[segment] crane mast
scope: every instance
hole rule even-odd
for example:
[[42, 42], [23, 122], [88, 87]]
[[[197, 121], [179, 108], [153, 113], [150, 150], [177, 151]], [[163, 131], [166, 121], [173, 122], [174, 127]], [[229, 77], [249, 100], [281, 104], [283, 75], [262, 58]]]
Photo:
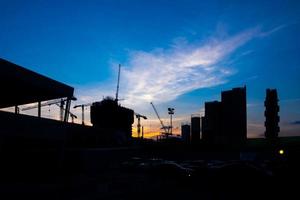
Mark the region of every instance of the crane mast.
[[[135, 113], [137, 120], [138, 118], [137, 128], [138, 138], [140, 138], [141, 129], [141, 125], [140, 120], [142, 118], [146, 120], [147, 118], [147, 117], [137, 113]], [[142, 137], [143, 139], [143, 134]]]
[[118, 75], [117, 88], [116, 92], [116, 96], [115, 100], [117, 103], [119, 99], [118, 98], [119, 88], [120, 76], [121, 64], [119, 64]]

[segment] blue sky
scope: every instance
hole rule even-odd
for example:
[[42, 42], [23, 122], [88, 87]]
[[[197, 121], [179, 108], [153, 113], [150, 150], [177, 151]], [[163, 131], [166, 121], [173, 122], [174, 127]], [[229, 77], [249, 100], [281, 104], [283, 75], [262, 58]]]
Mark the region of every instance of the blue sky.
[[154, 102], [163, 118], [167, 118], [167, 107], [175, 107], [175, 126], [179, 127], [181, 122], [187, 121], [192, 113], [203, 113], [204, 101], [219, 100], [221, 90], [247, 85], [248, 114], [248, 136], [255, 137], [263, 134], [263, 104], [266, 88], [278, 88], [281, 110], [281, 135], [300, 135], [300, 126], [293, 122], [300, 120], [300, 14], [300, 2], [283, 0], [261, 1], [196, 1], [188, 0], [176, 1], [92, 0], [88, 1], [78, 0], [45, 1], [39, 0], [0, 0], [0, 57], [6, 59], [75, 87], [75, 92], [79, 103], [96, 101], [107, 95], [115, 96], [118, 63], [122, 63], [120, 97], [125, 99], [122, 104], [150, 117], [145, 126], [157, 128], [157, 121], [149, 102]]

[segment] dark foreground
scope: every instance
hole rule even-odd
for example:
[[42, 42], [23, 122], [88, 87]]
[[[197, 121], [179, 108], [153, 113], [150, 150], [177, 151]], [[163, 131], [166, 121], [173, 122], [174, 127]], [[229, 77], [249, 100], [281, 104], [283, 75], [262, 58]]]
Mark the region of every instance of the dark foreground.
[[95, 199], [217, 199], [299, 199], [298, 191], [299, 173], [298, 155], [297, 150], [288, 154], [271, 156], [270, 152], [243, 153], [227, 151], [213, 152], [206, 152], [188, 149], [178, 149], [174, 148], [155, 150], [150, 148], [134, 147], [119, 147], [117, 148], [79, 149], [55, 150], [51, 149], [43, 150], [31, 150], [2, 152], [0, 187], [0, 199], [78, 199], [82, 200]]

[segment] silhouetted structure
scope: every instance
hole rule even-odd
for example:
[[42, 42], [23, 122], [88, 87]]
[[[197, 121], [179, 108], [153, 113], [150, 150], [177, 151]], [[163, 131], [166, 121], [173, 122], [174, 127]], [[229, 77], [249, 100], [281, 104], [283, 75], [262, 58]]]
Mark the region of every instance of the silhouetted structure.
[[[138, 138], [142, 138], [142, 140], [144, 136], [143, 133], [144, 135], [143, 126], [142, 126], [141, 125], [141, 118], [145, 120], [147, 119], [147, 117], [143, 115], [136, 113], [135, 114], [135, 115], [138, 121], [137, 124], [137, 130]], [[142, 136], [141, 135], [141, 127], [142, 127]]]
[[221, 102], [215, 101], [211, 102], [205, 102], [205, 117], [202, 117], [202, 138], [204, 142], [210, 143], [214, 143], [214, 141], [218, 138], [222, 137], [221, 126]]
[[126, 142], [130, 140], [132, 135], [132, 125], [134, 121], [134, 111], [130, 109], [120, 106], [114, 99], [110, 98], [106, 98], [100, 102], [94, 102], [91, 107], [91, 122], [95, 128], [101, 129], [117, 143], [122, 143]]
[[230, 142], [237, 143], [244, 141], [247, 139], [247, 123], [246, 100], [246, 87], [241, 87], [243, 88], [235, 88], [231, 90], [222, 92], [221, 96], [222, 102], [222, 119], [221, 124], [222, 122], [221, 128], [223, 133], [222, 133], [225, 138], [224, 139]]
[[205, 102], [205, 117], [202, 118], [202, 137], [204, 142], [218, 144], [239, 144], [246, 140], [247, 138], [246, 98], [246, 87], [241, 88], [235, 88], [231, 90], [227, 91], [223, 91], [221, 95], [221, 102], [216, 101], [210, 102]]
[[82, 134], [85, 138], [90, 133], [83, 134], [83, 133], [87, 131], [93, 134], [90, 128], [80, 128], [77, 125], [49, 119], [41, 118], [41, 101], [64, 98], [66, 102], [64, 121], [68, 121], [70, 102], [73, 97], [74, 88], [49, 78], [3, 59], [0, 59], [0, 87], [1, 91], [0, 108], [13, 107], [19, 108], [17, 106], [25, 104], [38, 102], [38, 117], [25, 115], [18, 112], [12, 113], [0, 111], [0, 137], [2, 149], [3, 148], [23, 149], [24, 147], [33, 148], [37, 147], [42, 148], [57, 146], [69, 145], [76, 135]]
[[[3, 108], [15, 106], [16, 113], [0, 111], [0, 134], [1, 148], [21, 149], [28, 148], [40, 148], [83, 147], [95, 147], [115, 143], [119, 138], [112, 139], [112, 134], [105, 134], [109, 132], [103, 128], [84, 126], [68, 123], [69, 110], [71, 102], [70, 102], [73, 97], [74, 88], [34, 72], [5, 60], [0, 59], [0, 88], [2, 93], [0, 100], [0, 108]], [[65, 99], [66, 102], [64, 110], [64, 122], [50, 119], [41, 118], [41, 106], [46, 105], [40, 101], [47, 101], [54, 99]], [[20, 105], [38, 102], [38, 117], [25, 115], [18, 112], [18, 106]], [[124, 117], [124, 124], [127, 118], [126, 112], [132, 113], [133, 111], [125, 108], [121, 108], [117, 115], [117, 119]], [[127, 128], [126, 137], [131, 137], [131, 123]], [[116, 123], [116, 127], [121, 127], [120, 123]], [[133, 120], [133, 113], [132, 117], [126, 121]]]
[[264, 103], [265, 107], [265, 115], [266, 119], [265, 124], [266, 129], [265, 133], [265, 137], [268, 138], [277, 138], [280, 130], [280, 128], [278, 124], [280, 120], [279, 116], [278, 115], [279, 110], [277, 90], [275, 89], [267, 89], [266, 92], [266, 98]]
[[[73, 96], [74, 88], [54, 80], [32, 71], [0, 58], [0, 87], [1, 93], [0, 108], [4, 108], [14, 106], [37, 102], [41, 103], [40, 102], [48, 100], [62, 98], [67, 97], [65, 112], [64, 121], [67, 121], [69, 114], [70, 103]], [[39, 105], [38, 110], [38, 116], [41, 117], [41, 109]]]
[[200, 140], [200, 115], [196, 114], [193, 114], [191, 117], [191, 144], [199, 144]]
[[181, 133], [182, 139], [185, 144], [190, 144], [191, 127], [189, 124], [182, 124], [181, 127]]

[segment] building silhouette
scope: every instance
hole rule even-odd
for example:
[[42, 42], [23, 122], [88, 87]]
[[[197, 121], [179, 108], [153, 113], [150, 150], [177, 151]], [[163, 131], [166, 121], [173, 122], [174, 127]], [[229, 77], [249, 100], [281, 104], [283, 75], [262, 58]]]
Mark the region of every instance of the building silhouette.
[[246, 100], [246, 87], [239, 88], [234, 88], [231, 90], [221, 92], [221, 102], [216, 101], [210, 102], [205, 102], [205, 115], [202, 120], [202, 133], [203, 141], [208, 143], [215, 144], [240, 144], [247, 139], [247, 123]]
[[247, 123], [246, 100], [246, 87], [241, 87], [243, 88], [234, 88], [231, 90], [227, 91], [223, 91], [221, 95], [222, 105], [222, 114], [221, 127], [223, 136], [225, 136], [224, 140], [229, 140], [229, 142], [241, 142], [246, 140], [247, 138]]
[[199, 144], [200, 142], [200, 115], [197, 114], [193, 114], [191, 117], [191, 144]]
[[109, 135], [110, 135], [112, 141], [114, 141], [119, 144], [125, 143], [131, 140], [132, 136], [132, 125], [134, 121], [134, 111], [130, 109], [121, 106], [112, 98], [108, 97], [99, 102], [94, 102], [91, 107], [90, 118], [91, 116], [91, 122], [95, 128], [101, 129]]
[[222, 137], [221, 133], [221, 102], [217, 101], [212, 101], [214, 102], [206, 102], [205, 105], [205, 117], [202, 117], [202, 140], [208, 143], [214, 143], [214, 139], [215, 140]]
[[190, 124], [185, 123], [181, 125], [181, 129], [182, 141], [186, 144], [190, 144], [191, 136], [191, 128]]
[[265, 133], [265, 137], [270, 139], [273, 138], [277, 138], [280, 130], [280, 128], [278, 124], [280, 120], [279, 116], [278, 115], [279, 110], [277, 90], [275, 89], [267, 89], [266, 92], [266, 98], [264, 103], [265, 107], [265, 119], [266, 117], [265, 125], [266, 129]]

